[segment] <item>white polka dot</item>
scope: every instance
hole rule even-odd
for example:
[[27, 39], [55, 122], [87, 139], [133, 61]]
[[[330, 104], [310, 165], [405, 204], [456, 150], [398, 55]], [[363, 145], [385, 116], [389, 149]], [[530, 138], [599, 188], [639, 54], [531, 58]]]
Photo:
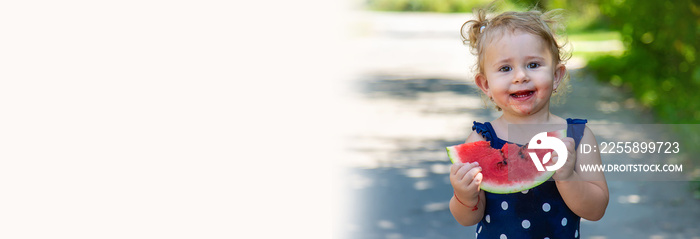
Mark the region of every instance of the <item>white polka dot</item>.
[[529, 220], [523, 220], [521, 224], [523, 225], [521, 226], [525, 229], [528, 229], [530, 226], [531, 225]]
[[545, 202], [542, 206], [543, 211], [546, 212], [550, 211], [551, 207], [550, 204], [546, 203]]
[[566, 226], [567, 224], [567, 219], [565, 218], [563, 218], [561, 222], [562, 226]]
[[501, 206], [503, 210], [507, 210], [508, 206], [508, 203], [505, 201], [504, 200], [501, 204]]
[[549, 237], [545, 237], [544, 239], [551, 239]]
[[480, 233], [482, 229], [483, 226], [480, 226], [478, 229], [477, 233]]
[[486, 222], [489, 223], [490, 223], [490, 215], [486, 215], [485, 218]]
[[507, 239], [507, 236], [505, 234], [501, 234], [500, 237], [500, 239]]
[[477, 239], [479, 234], [478, 233], [474, 233], [477, 235], [475, 236]]
[[527, 194], [529, 191], [530, 190], [528, 190], [520, 191], [524, 194]]
[[578, 238], [579, 234], [577, 229], [575, 232], [575, 238]]

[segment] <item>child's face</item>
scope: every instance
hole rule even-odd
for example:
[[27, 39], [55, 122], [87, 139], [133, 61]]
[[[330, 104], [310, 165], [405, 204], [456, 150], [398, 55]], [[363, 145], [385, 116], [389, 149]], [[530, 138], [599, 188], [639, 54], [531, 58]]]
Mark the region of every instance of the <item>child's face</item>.
[[505, 112], [523, 116], [533, 114], [543, 109], [548, 109], [550, 96], [563, 76], [565, 69], [562, 64], [554, 65], [554, 60], [549, 50], [540, 37], [520, 31], [505, 33], [502, 37], [495, 39], [485, 48], [483, 63], [483, 72], [476, 75], [476, 84]]

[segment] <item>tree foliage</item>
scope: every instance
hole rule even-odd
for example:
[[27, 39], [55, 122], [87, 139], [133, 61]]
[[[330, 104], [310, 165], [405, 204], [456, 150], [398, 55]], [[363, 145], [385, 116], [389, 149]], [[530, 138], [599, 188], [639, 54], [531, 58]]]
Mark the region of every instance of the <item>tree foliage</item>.
[[613, 29], [620, 31], [626, 51], [621, 57], [603, 57], [589, 62], [589, 67], [597, 74], [598, 79], [629, 88], [641, 103], [653, 109], [662, 122], [671, 123], [700, 123], [700, 86], [700, 68], [697, 50], [700, 46], [700, 6], [697, 1], [689, 0], [665, 1], [661, 2], [641, 0], [618, 0], [600, 3], [601, 13], [605, 15]]

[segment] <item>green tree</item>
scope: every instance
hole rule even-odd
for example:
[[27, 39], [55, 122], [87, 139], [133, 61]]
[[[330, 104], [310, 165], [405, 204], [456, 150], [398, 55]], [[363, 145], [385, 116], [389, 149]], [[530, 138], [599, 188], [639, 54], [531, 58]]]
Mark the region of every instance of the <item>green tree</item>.
[[697, 57], [697, 50], [700, 46], [700, 4], [696, 1], [689, 0], [667, 1], [662, 2], [642, 0], [616, 0], [599, 4], [601, 11], [608, 19], [612, 28], [621, 32], [626, 51], [622, 56], [598, 58], [589, 63], [590, 68], [595, 72], [600, 80], [607, 81], [615, 85], [622, 85], [631, 89], [640, 102], [654, 110], [661, 121], [669, 123], [700, 123], [700, 94], [696, 92], [700, 87], [700, 68]]

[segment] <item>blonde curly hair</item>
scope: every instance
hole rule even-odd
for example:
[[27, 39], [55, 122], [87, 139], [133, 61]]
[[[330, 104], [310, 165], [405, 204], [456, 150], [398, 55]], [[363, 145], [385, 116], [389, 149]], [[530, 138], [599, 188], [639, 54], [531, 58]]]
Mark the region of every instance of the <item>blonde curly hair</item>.
[[[565, 28], [563, 24], [563, 10], [558, 9], [549, 11], [543, 13], [537, 10], [533, 10], [522, 12], [504, 12], [490, 19], [487, 16], [488, 9], [475, 9], [474, 14], [475, 18], [464, 23], [460, 30], [461, 36], [464, 44], [469, 46], [472, 52], [477, 58], [477, 62], [474, 70], [478, 73], [483, 73], [483, 61], [486, 46], [496, 38], [500, 37], [509, 32], [513, 32], [517, 30], [526, 32], [534, 35], [540, 37], [548, 48], [554, 60], [554, 64], [564, 64], [571, 58], [571, 50], [566, 48], [569, 45], [564, 34]], [[559, 103], [563, 102], [563, 94], [571, 90], [567, 83], [569, 78], [568, 70], [566, 71], [563, 78], [559, 84], [557, 91], [552, 97], [552, 103]], [[500, 111], [500, 107], [496, 106], [496, 109]]]

